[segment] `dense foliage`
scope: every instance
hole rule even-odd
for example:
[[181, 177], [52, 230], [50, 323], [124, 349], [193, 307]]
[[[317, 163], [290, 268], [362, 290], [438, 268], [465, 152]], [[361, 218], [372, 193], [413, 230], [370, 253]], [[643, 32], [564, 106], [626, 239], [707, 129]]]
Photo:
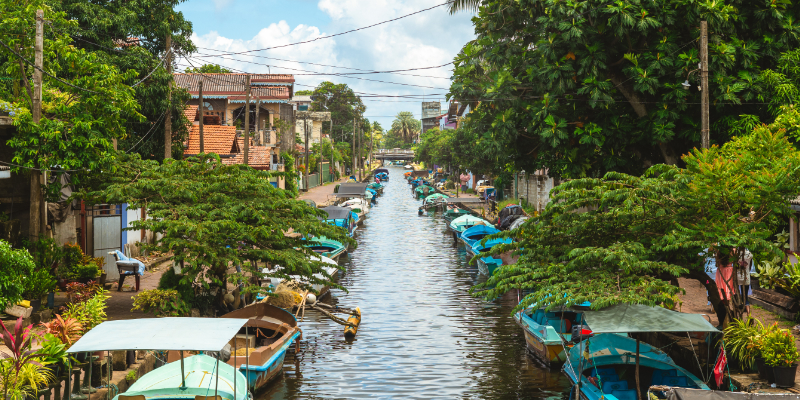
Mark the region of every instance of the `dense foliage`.
[[800, 153], [787, 138], [787, 128], [793, 129], [800, 114], [793, 108], [786, 108], [772, 125], [762, 125], [720, 147], [693, 151], [682, 158], [687, 168], [661, 164], [652, 167], [641, 177], [616, 172], [608, 172], [601, 178], [584, 178], [566, 182], [553, 190], [550, 203], [539, 217], [530, 220], [517, 230], [506, 234], [517, 239], [517, 243], [497, 247], [495, 251], [515, 250], [520, 256], [518, 264], [503, 266], [479, 289], [484, 296], [492, 298], [514, 289], [533, 291], [524, 298], [519, 307], [535, 304], [548, 307], [591, 301], [594, 309], [618, 303], [670, 304], [680, 289], [674, 279], [679, 276], [693, 277], [706, 285], [720, 321], [739, 319], [745, 310], [740, 298], [721, 303], [714, 281], [710, 281], [703, 270], [703, 253], [716, 258], [718, 266], [731, 262], [731, 249], [781, 252], [769, 241], [790, 213], [788, 200], [797, 196], [800, 177]]
[[[681, 164], [680, 156], [700, 143], [700, 117], [697, 67], [700, 20], [708, 20], [711, 100], [711, 143], [724, 143], [761, 122], [772, 123], [776, 103], [791, 104], [766, 87], [772, 77], [763, 73], [778, 66], [781, 53], [795, 49], [800, 42], [800, 9], [790, 0], [769, 2], [740, 0], [705, 2], [690, 0], [576, 0], [572, 1], [548, 0], [460, 0], [452, 4], [454, 10], [477, 7], [479, 13], [473, 20], [477, 38], [466, 45], [456, 59], [450, 96], [472, 107], [460, 133], [474, 148], [469, 169], [494, 171], [548, 168], [552, 175], [571, 177], [601, 176], [609, 170], [639, 175], [653, 163]], [[692, 87], [687, 91], [680, 85], [687, 79]]]
[[[182, 160], [169, 160], [161, 164], [154, 161], [144, 161], [135, 155], [124, 156], [117, 171], [97, 175], [92, 182], [101, 190], [85, 193], [90, 202], [127, 203], [133, 208], [147, 208], [148, 219], [132, 222], [132, 230], [145, 229], [161, 235], [161, 241], [146, 248], [174, 254], [174, 261], [183, 264], [183, 283], [217, 293], [219, 300], [229, 283], [242, 286], [242, 292], [263, 292], [257, 280], [263, 267], [271, 268], [267, 275], [287, 278], [292, 274], [306, 283], [324, 283], [338, 287], [322, 269], [325, 264], [308, 258], [314, 253], [304, 247], [304, 235], [324, 236], [347, 244], [355, 243], [342, 228], [331, 226], [319, 220], [325, 213], [295, 199], [296, 189], [288, 184], [296, 177], [291, 167], [284, 174], [259, 171], [243, 165], [224, 165], [216, 154], [209, 154]], [[268, 181], [273, 176], [285, 177], [289, 190], [276, 189]], [[233, 266], [241, 266], [242, 270], [234, 270]]]

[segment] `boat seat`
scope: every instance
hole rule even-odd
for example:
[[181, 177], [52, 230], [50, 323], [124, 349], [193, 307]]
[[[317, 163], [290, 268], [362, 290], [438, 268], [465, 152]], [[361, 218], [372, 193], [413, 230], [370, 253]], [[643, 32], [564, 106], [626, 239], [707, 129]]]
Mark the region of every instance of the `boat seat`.
[[196, 395], [195, 398], [195, 400], [222, 400], [222, 398], [220, 395], [214, 396], [210, 396]]
[[677, 370], [673, 369], [665, 370], [655, 369], [653, 373], [651, 381], [653, 385], [661, 385], [665, 377], [677, 377]]
[[544, 313], [537, 313], [536, 316], [535, 320], [539, 325], [543, 325], [545, 324], [547, 319]]
[[614, 390], [610, 393], [619, 400], [635, 400], [637, 399], [637, 395], [635, 390]]
[[566, 333], [571, 332], [571, 324], [569, 320], [555, 319], [548, 319], [548, 324], [554, 327], [558, 333]]
[[627, 381], [609, 381], [603, 382], [602, 389], [603, 393], [612, 393], [612, 391], [622, 391], [628, 389], [628, 385]]
[[124, 395], [120, 394], [118, 397], [118, 400], [146, 400], [146, 397], [143, 395]]
[[688, 380], [685, 376], [669, 376], [663, 378], [661, 384], [666, 386], [679, 387], [689, 387]]

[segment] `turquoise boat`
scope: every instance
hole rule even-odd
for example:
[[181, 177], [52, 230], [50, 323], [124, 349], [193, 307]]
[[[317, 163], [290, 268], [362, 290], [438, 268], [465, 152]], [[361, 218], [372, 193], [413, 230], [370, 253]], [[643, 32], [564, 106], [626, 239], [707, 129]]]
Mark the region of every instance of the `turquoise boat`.
[[484, 225], [476, 225], [466, 230], [460, 235], [459, 240], [466, 247], [467, 253], [473, 255], [475, 254], [472, 249], [472, 246], [477, 242], [487, 236], [500, 232], [500, 231], [492, 226]]
[[239, 369], [239, 372], [245, 375], [251, 391], [256, 392], [261, 390], [281, 372], [284, 362], [285, 354], [294, 342], [302, 337], [302, 333], [294, 316], [286, 310], [264, 303], [257, 303], [229, 313], [220, 318], [246, 318], [248, 321], [245, 328], [241, 328], [237, 336], [246, 335], [252, 336], [256, 346], [254, 351], [249, 352], [248, 358], [238, 356], [228, 360], [228, 364]]
[[329, 207], [320, 208], [328, 214], [324, 220], [327, 224], [341, 227], [347, 230], [349, 236], [352, 236], [357, 228], [358, 220], [358, 215], [349, 208], [347, 207], [329, 206]]
[[341, 242], [323, 237], [314, 237], [309, 240], [309, 244], [305, 246], [318, 254], [333, 260], [338, 260], [339, 257], [347, 251], [347, 249]]
[[508, 238], [498, 238], [485, 241], [481, 240], [476, 242], [471, 248], [472, 254], [479, 257], [477, 261], [479, 273], [488, 276], [492, 276], [496, 269], [503, 265], [503, 260], [496, 256], [490, 256], [480, 257], [481, 253], [489, 252], [494, 246], [501, 244], [507, 244], [512, 243], [512, 239]]
[[458, 208], [457, 207], [453, 208], [448, 207], [444, 214], [444, 219], [448, 224], [457, 218], [466, 215], [471, 215], [472, 213], [466, 209]]
[[414, 189], [416, 199], [423, 199], [428, 196], [434, 193], [436, 193], [434, 188], [430, 186], [426, 185], [422, 185]]
[[[627, 336], [628, 332], [673, 332], [684, 335], [688, 332], [720, 333], [702, 315], [681, 313], [663, 308], [640, 305], [619, 304], [599, 311], [584, 311], [584, 318], [587, 325], [581, 325], [582, 335], [571, 338], [574, 344], [568, 352], [568, 359], [564, 366], [563, 371], [580, 392], [580, 397], [587, 400], [637, 400], [637, 390], [644, 395], [650, 391], [651, 386], [711, 390], [704, 382], [685, 369], [677, 365], [666, 353], [655, 347]], [[637, 387], [637, 374], [639, 383]]]
[[515, 321], [523, 330], [528, 351], [545, 366], [553, 368], [561, 365], [566, 361], [567, 353], [573, 346], [571, 339], [571, 327], [580, 325], [582, 321], [582, 311], [591, 305], [587, 302], [579, 306], [548, 312], [541, 308], [529, 307], [515, 314]]
[[[113, 400], [146, 400], [179, 399], [194, 400], [198, 399], [251, 400], [247, 377], [238, 370], [221, 359], [224, 350], [241, 329], [248, 323], [248, 319], [236, 318], [178, 318], [172, 317], [106, 321], [89, 331], [67, 350], [70, 354], [79, 353], [134, 350], [169, 350], [168, 363], [142, 376], [126, 392], [116, 395]], [[186, 354], [193, 351], [200, 354]]]
[[448, 229], [453, 232], [454, 238], [457, 242], [462, 233], [468, 229], [476, 225], [484, 225], [491, 226], [491, 223], [482, 218], [471, 215], [463, 215], [451, 221], [448, 225]]

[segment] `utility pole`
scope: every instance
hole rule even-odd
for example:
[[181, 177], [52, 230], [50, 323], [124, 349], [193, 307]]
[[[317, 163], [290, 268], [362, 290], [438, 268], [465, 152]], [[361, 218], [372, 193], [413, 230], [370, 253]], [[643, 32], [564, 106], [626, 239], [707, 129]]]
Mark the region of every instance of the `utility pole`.
[[705, 149], [710, 148], [709, 110], [709, 96], [708, 73], [708, 40], [707, 21], [700, 21], [700, 39], [701, 83], [701, 147]]
[[[42, 72], [43, 66], [43, 10], [37, 10], [35, 22], [35, 43], [34, 47], [35, 53], [34, 61], [35, 65], [33, 76], [32, 117], [35, 124], [39, 124], [41, 117], [42, 85], [43, 76]], [[46, 214], [44, 210], [44, 203], [42, 190], [43, 176], [42, 171], [35, 170], [31, 170], [30, 207], [30, 215], [29, 238], [32, 241], [37, 239], [46, 232]]]
[[204, 153], [204, 133], [203, 129], [204, 123], [203, 118], [204, 114], [203, 85], [202, 76], [201, 74], [199, 85], [199, 119], [199, 141], [200, 153]]
[[370, 152], [369, 157], [370, 169], [373, 162], [374, 142], [373, 134], [375, 134], [371, 126], [370, 129]]
[[172, 121], [171, 106], [171, 89], [172, 85], [171, 66], [171, 34], [167, 34], [166, 39], [166, 61], [165, 63], [168, 74], [170, 74], [170, 82], [168, 88], [167, 98], [168, 102], [165, 123], [165, 160], [172, 158], [171, 150], [172, 144], [171, 135], [172, 137], [171, 125]]
[[260, 97], [256, 97], [255, 112], [255, 134], [259, 139], [259, 143], [263, 146], [265, 143], [263, 134], [261, 130], [259, 117], [260, 101]]
[[335, 146], [333, 130], [333, 124], [331, 120], [330, 140], [331, 146], [330, 158], [329, 162], [330, 182], [333, 182], [335, 178], [335, 175], [333, 167], [334, 165], [334, 156]]
[[353, 121], [353, 125], [352, 146], [352, 176], [356, 176], [356, 122], [356, 118], [354, 115]]
[[308, 191], [308, 172], [310, 167], [309, 160], [309, 140], [307, 112], [306, 110], [306, 115], [304, 118], [304, 134], [305, 138], [304, 142], [305, 150], [305, 157], [304, 180], [304, 186], [306, 191]]
[[250, 139], [249, 130], [249, 107], [251, 90], [250, 92], [251, 81], [249, 73], [246, 78], [246, 101], [245, 106], [244, 141], [244, 148], [243, 150], [244, 164], [247, 165], [249, 164], [249, 137]]

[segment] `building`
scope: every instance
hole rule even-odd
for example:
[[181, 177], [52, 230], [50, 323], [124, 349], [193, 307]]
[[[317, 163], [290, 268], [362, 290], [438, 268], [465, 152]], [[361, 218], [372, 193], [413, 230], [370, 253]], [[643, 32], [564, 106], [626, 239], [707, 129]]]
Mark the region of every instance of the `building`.
[[440, 127], [437, 119], [441, 114], [441, 103], [437, 101], [438, 102], [422, 102], [421, 134], [435, 127]]
[[312, 101], [312, 96], [308, 95], [299, 95], [297, 96], [293, 96], [290, 102], [293, 106], [296, 111], [308, 111], [311, 105]]
[[453, 100], [449, 105], [447, 114], [439, 117], [440, 127], [441, 130], [450, 129], [456, 129], [459, 125], [460, 119], [470, 113], [470, 107], [468, 104]]

